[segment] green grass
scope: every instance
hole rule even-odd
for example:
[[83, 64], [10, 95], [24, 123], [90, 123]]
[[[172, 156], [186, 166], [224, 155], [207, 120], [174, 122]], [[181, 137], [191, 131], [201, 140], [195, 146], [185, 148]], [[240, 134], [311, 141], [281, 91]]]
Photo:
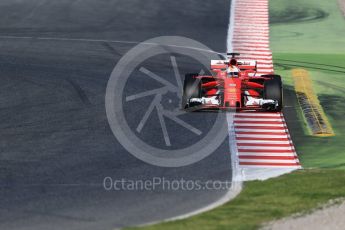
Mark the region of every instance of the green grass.
[[289, 103], [296, 109], [297, 115], [287, 116], [289, 127], [302, 163], [303, 167], [341, 168], [345, 170], [345, 144], [344, 140], [345, 124], [345, 120], [343, 116], [345, 109], [344, 101], [345, 95], [345, 21], [341, 14], [336, 0], [329, 1], [317, 0], [302, 1], [300, 0], [270, 0], [271, 20], [271, 46], [273, 53], [274, 61], [277, 73], [283, 75], [287, 94], [293, 94], [293, 84], [291, 76], [291, 68], [304, 68], [309, 71], [313, 81], [314, 90], [318, 96], [322, 106], [334, 129], [336, 137], [314, 137], [310, 136], [305, 122], [295, 98], [289, 95]]
[[341, 54], [345, 54], [345, 47], [344, 43], [345, 33], [345, 22], [342, 16], [336, 0], [304, 0], [270, 0], [271, 32], [271, 47], [274, 52], [279, 53], [292, 53]]
[[[307, 169], [262, 182], [256, 181], [244, 183], [244, 188], [240, 195], [230, 202], [211, 211], [184, 220], [169, 222], [143, 228], [155, 230], [162, 229], [215, 229], [219, 230], [224, 229], [244, 230], [257, 229], [264, 223], [291, 215], [295, 213], [306, 212], [332, 199], [345, 197], [345, 143], [344, 139], [345, 125], [344, 113], [345, 87], [345, 21], [340, 12], [336, 0], [327, 1], [323, 0], [270, 0], [271, 28], [271, 46], [274, 56], [274, 61], [277, 72], [284, 76], [285, 92], [292, 107], [287, 108], [288, 124], [303, 165]], [[291, 75], [291, 68], [304, 67], [310, 72], [315, 90], [337, 136], [324, 138], [310, 136], [302, 115], [295, 97]]]
[[[292, 108], [288, 109], [298, 113], [296, 121], [293, 116], [287, 115], [288, 124], [298, 153], [303, 166], [306, 167], [337, 168], [345, 169], [345, 144], [344, 140], [345, 124], [345, 120], [343, 116], [345, 109], [345, 55], [319, 54], [306, 54], [274, 53], [274, 58], [277, 72], [283, 76], [285, 87], [289, 90], [285, 93], [294, 95], [291, 73], [291, 68], [299, 68], [296, 66], [301, 66], [309, 71], [313, 82], [314, 89], [318, 96], [321, 104], [335, 132], [336, 136], [332, 137], [313, 137], [307, 131], [307, 126], [303, 119], [299, 106], [294, 96], [290, 96], [288, 102]], [[323, 68], [321, 70], [315, 68]]]
[[239, 196], [230, 202], [212, 211], [183, 220], [169, 222], [141, 228], [147, 230], [154, 230], [163, 229], [170, 230], [189, 229], [208, 230], [215, 229], [219, 230], [223, 229], [244, 230], [256, 229], [260, 227], [262, 223], [288, 216], [295, 213], [306, 212], [311, 209], [316, 208], [321, 204], [333, 199], [340, 197], [345, 197], [345, 174], [343, 170], [315, 170], [310, 170], [295, 172], [294, 173], [262, 182], [256, 181], [246, 183], [245, 187]]

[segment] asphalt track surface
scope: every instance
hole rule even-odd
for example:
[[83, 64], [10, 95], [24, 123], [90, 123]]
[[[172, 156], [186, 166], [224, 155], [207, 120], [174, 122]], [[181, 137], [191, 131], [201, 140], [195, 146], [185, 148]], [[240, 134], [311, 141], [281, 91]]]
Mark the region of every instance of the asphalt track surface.
[[[140, 41], [163, 35], [183, 36], [194, 39], [217, 51], [225, 51], [230, 8], [230, 1], [218, 0], [199, 1], [195, 0], [119, 0], [115, 1], [79, 0], [2, 0], [0, 6], [0, 151], [0, 229], [110, 229], [156, 221], [187, 213], [213, 203], [225, 194], [225, 190], [177, 191], [156, 190], [152, 191], [105, 191], [102, 185], [103, 179], [108, 176], [115, 179], [140, 180], [150, 180], [154, 177], [163, 177], [169, 180], [182, 179], [231, 181], [231, 163], [227, 139], [211, 156], [195, 164], [179, 168], [166, 168], [149, 165], [135, 158], [124, 149], [111, 132], [106, 116], [104, 101], [107, 82], [114, 67], [120, 58], [136, 44], [112, 43], [105, 40]], [[160, 57], [147, 63], [147, 68], [171, 79], [172, 75], [169, 59]], [[163, 145], [161, 130], [152, 123], [153, 127], [144, 131], [141, 138], [153, 145]], [[196, 140], [183, 129], [172, 125], [171, 129], [175, 136], [184, 138], [172, 140], [183, 146]], [[215, 114], [196, 114], [192, 120], [195, 125], [206, 124], [214, 118]], [[190, 59], [178, 62], [181, 73], [198, 71]], [[129, 107], [129, 114], [139, 113], [149, 106], [146, 100]], [[134, 83], [132, 88], [140, 93], [140, 88], [151, 87], [151, 83]], [[130, 115], [128, 121], [135, 128], [138, 121]], [[66, 40], [58, 38], [72, 38], [76, 40]]]

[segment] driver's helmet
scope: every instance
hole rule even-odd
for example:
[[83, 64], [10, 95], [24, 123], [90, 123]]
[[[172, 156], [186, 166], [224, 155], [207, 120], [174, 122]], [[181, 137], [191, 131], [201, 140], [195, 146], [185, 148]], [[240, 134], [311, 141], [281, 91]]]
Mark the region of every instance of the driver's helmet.
[[237, 60], [233, 58], [232, 58], [229, 63], [229, 65], [236, 66], [237, 66]]
[[231, 59], [229, 62], [227, 69], [227, 72], [228, 76], [238, 77], [239, 73], [239, 68], [237, 66], [237, 60], [235, 59]]

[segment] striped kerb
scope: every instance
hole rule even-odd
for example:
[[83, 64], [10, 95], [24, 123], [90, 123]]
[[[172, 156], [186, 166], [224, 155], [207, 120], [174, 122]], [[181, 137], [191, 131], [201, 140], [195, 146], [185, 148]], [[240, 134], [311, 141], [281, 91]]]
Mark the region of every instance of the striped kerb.
[[[297, 169], [301, 167], [284, 118], [283, 113], [270, 113], [244, 112], [242, 113], [236, 113], [233, 120], [234, 124], [235, 141], [237, 146], [237, 161], [240, 168], [246, 168], [250, 167], [261, 168], [293, 168]], [[233, 51], [241, 53], [240, 59], [250, 59], [257, 60], [257, 66], [258, 68], [257, 75], [270, 74], [274, 72], [272, 57], [272, 53], [269, 47], [269, 25], [268, 0], [237, 0], [235, 4], [234, 29], [233, 27], [234, 34], [232, 43], [233, 47]]]

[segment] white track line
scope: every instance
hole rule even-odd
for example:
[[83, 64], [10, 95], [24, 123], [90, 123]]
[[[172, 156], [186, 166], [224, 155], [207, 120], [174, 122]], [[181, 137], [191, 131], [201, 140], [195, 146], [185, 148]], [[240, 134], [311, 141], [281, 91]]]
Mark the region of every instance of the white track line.
[[272, 52], [258, 51], [255, 51], [251, 52], [245, 52], [245, 54], [243, 56], [251, 54], [252, 55], [262, 56], [263, 55], [271, 56], [272, 54]]
[[[169, 220], [174, 220], [186, 218], [212, 209], [224, 204], [225, 203], [234, 198], [239, 194], [242, 189], [242, 182], [243, 180], [240, 173], [239, 168], [239, 162], [234, 160], [237, 158], [237, 148], [236, 144], [234, 145], [230, 145], [230, 151], [232, 155], [231, 157], [232, 167], [232, 183], [231, 187], [227, 193], [221, 199], [216, 202], [201, 209], [195, 211], [191, 213], [174, 218]], [[233, 51], [233, 44], [234, 26], [235, 8], [236, 0], [232, 0], [231, 3], [230, 15], [230, 19], [227, 37], [227, 52]], [[233, 128], [231, 129], [232, 120], [228, 121], [229, 132], [232, 130], [233, 134], [229, 133], [229, 136], [236, 142], [236, 136]]]
[[261, 144], [259, 143], [264, 144], [291, 144], [291, 141], [287, 140], [289, 141], [268, 141], [257, 139], [259, 140], [237, 140], [237, 143], [246, 144], [254, 144], [256, 143]]
[[244, 162], [261, 163], [285, 163], [296, 164], [296, 161], [294, 159], [290, 160], [283, 160], [281, 159], [277, 160], [261, 159], [241, 159], [241, 162], [240, 163]]
[[252, 124], [254, 123], [236, 123], [235, 121], [235, 125], [237, 126], [241, 126], [243, 127], [248, 126], [252, 126], [261, 127], [261, 126], [269, 128], [270, 127], [285, 127], [285, 124], [284, 123], [278, 124], [270, 124], [258, 123]]
[[281, 117], [281, 114], [279, 113], [244, 113], [236, 115], [236, 117], [241, 116], [259, 117], [268, 117], [266, 116], [270, 117], [272, 116], [277, 117]]
[[234, 44], [234, 49], [235, 47], [238, 48], [242, 47], [245, 48], [254, 48], [252, 47], [259, 48], [267, 48], [270, 46], [267, 44], [244, 44], [238, 45], [240, 44]]
[[234, 35], [235, 21], [235, 10], [236, 0], [232, 0], [231, 3], [230, 15], [230, 19], [228, 28], [227, 39], [227, 52], [232, 52], [233, 50], [233, 39]]
[[[233, 199], [241, 192], [243, 179], [240, 172], [239, 167], [239, 161], [233, 160], [236, 159], [238, 154], [237, 151], [237, 147], [238, 146], [234, 145], [230, 147], [230, 151], [232, 155], [231, 157], [232, 171], [232, 182], [231, 187], [224, 196], [217, 201], [207, 206], [186, 214], [171, 218], [164, 220], [165, 221], [170, 221], [183, 219], [205, 212], [211, 210], [224, 204]], [[230, 20], [228, 29], [227, 40], [227, 51], [229, 52], [233, 51], [233, 45], [232, 41], [234, 32], [234, 26], [235, 8], [236, 0], [232, 0], [231, 3], [230, 16]], [[233, 130], [233, 134], [228, 135], [236, 142], [236, 136]], [[159, 222], [152, 223], [148, 223], [142, 226], [151, 225]], [[230, 129], [230, 125], [229, 120], [228, 123], [229, 131]]]
[[242, 121], [240, 122], [247, 121], [252, 121], [260, 123], [265, 122], [282, 122], [284, 121], [280, 118], [249, 118], [237, 117], [239, 118], [235, 118], [235, 124], [237, 120], [238, 121]]
[[[104, 42], [109, 43], [130, 44], [140, 44], [154, 46], [160, 46], [160, 44], [156, 43], [148, 43], [137, 41], [131, 41], [117, 40], [97, 39], [77, 38], [72, 38], [52, 37], [42, 37], [22, 36], [4, 36], [0, 35], [0, 39], [10, 39], [27, 40], [31, 40], [36, 41], [34, 40], [43, 41], [56, 41], [65, 42], [63, 41], [72, 42], [84, 42], [97, 43]], [[185, 46], [171, 45], [165, 45], [167, 46], [180, 48], [184, 48], [193, 50], [206, 51], [204, 52], [218, 53], [213, 51], [209, 50], [202, 49], [194, 47]]]
[[[269, 42], [267, 40], [263, 39], [242, 39], [238, 40], [235, 40], [232, 42], [241, 44], [245, 43], [247, 44], [249, 43], [256, 44], [260, 44], [269, 45]], [[256, 55], [251, 55], [254, 56]]]
[[[279, 154], [275, 153], [260, 153], [260, 156], [275, 156], [279, 157], [278, 156], [289, 157], [293, 157], [296, 155], [289, 153], [282, 153], [284, 154], [277, 153]], [[241, 152], [240, 155], [241, 156], [258, 156], [258, 153], [254, 153], [248, 152], [250, 153], [245, 153]]]
[[275, 147], [265, 146], [238, 146], [236, 147], [240, 150], [266, 150], [264, 151], [269, 150], [290, 150], [292, 149], [291, 146], [287, 147], [279, 147], [273, 146]]
[[286, 133], [286, 130], [282, 130], [274, 129], [271, 130], [267, 129], [249, 129], [239, 128], [235, 128], [236, 130], [236, 132], [253, 132], [253, 133], [257, 132], [272, 133], [279, 133], [281, 134]]
[[269, 21], [269, 19], [267, 18], [251, 18], [253, 19], [238, 20], [237, 19], [236, 24], [248, 23], [249, 22], [253, 23], [255, 25], [263, 25], [264, 23], [268, 23]]

